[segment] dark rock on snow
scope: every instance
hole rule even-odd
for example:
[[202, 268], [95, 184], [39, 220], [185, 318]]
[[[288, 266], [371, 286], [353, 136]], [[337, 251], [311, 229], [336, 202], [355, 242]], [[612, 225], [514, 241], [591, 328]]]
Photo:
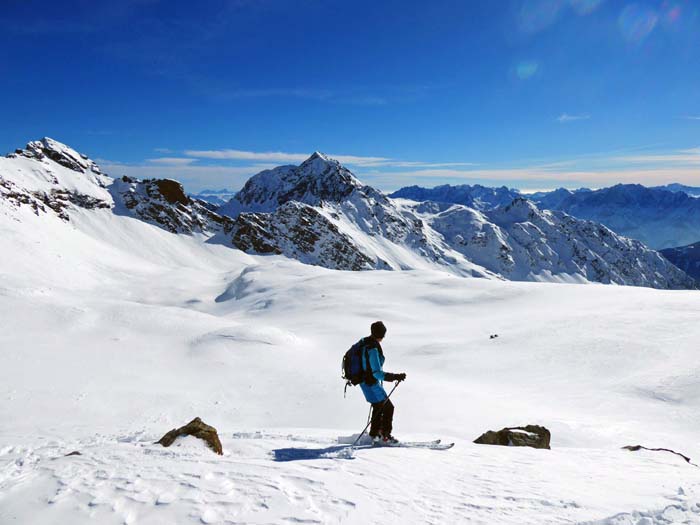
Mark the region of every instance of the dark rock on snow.
[[525, 446], [542, 449], [550, 449], [551, 432], [544, 427], [537, 425], [528, 425], [523, 427], [508, 427], [498, 431], [488, 431], [475, 440], [474, 443], [491, 445], [512, 446]]
[[160, 444], [165, 447], [169, 447], [178, 437], [185, 435], [191, 435], [205, 441], [214, 452], [223, 456], [223, 450], [215, 427], [205, 424], [198, 416], [186, 425], [177, 429], [174, 429], [166, 433], [156, 444]]

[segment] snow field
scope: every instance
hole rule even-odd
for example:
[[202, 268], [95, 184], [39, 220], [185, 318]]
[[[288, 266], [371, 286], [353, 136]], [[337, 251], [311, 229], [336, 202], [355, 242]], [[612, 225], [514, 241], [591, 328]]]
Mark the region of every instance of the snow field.
[[[581, 523], [614, 524], [700, 523], [700, 471], [672, 454], [620, 451], [627, 444], [669, 447], [698, 459], [699, 368], [694, 365], [699, 331], [697, 293], [610, 286], [500, 282], [456, 277], [436, 271], [342, 273], [304, 265], [279, 257], [254, 257], [189, 236], [173, 235], [142, 222], [102, 210], [76, 213], [69, 223], [21, 210], [0, 215], [0, 419], [6, 423], [0, 431], [0, 523]], [[439, 437], [458, 444], [448, 452], [401, 449], [358, 450], [350, 460], [337, 458], [338, 436], [356, 433], [364, 426], [368, 408], [357, 387], [342, 399], [341, 354], [378, 318], [387, 323], [386, 370], [409, 374], [395, 392], [395, 434], [406, 441]], [[552, 451], [479, 446], [471, 443], [482, 431], [527, 423], [543, 424], [552, 431]], [[222, 459], [190, 438], [169, 449], [151, 444], [168, 430], [196, 416], [218, 428], [226, 454]], [[311, 449], [319, 459], [275, 461], [279, 450]], [[75, 449], [83, 455], [63, 457]]]

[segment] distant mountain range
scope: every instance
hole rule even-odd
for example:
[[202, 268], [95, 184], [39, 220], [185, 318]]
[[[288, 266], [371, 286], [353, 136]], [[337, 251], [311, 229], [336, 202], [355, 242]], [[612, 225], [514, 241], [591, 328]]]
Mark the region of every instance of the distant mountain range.
[[393, 199], [358, 180], [346, 167], [318, 152], [298, 166], [282, 166], [253, 176], [240, 191], [221, 208], [185, 194], [178, 181], [159, 179], [110, 178], [91, 159], [48, 137], [32, 143], [0, 160], [0, 211], [21, 220], [20, 210], [28, 210], [37, 215], [55, 215], [67, 224], [82, 213], [113, 213], [148, 222], [175, 234], [196, 236], [204, 242], [223, 244], [253, 254], [276, 254], [337, 270], [393, 270], [424, 269], [443, 270], [457, 275], [501, 279], [564, 282], [598, 282], [672, 289], [697, 287], [696, 282], [655, 251], [634, 240], [620, 236], [601, 224], [573, 217], [561, 211], [540, 210], [535, 203], [516, 195], [513, 200], [508, 188], [493, 189], [474, 187], [470, 202], [472, 206]]
[[226, 189], [214, 190], [205, 189], [195, 194], [188, 194], [190, 197], [208, 202], [217, 206], [220, 206], [224, 204], [234, 197], [237, 192], [238, 191]]
[[650, 188], [635, 184], [620, 184], [612, 187], [595, 190], [586, 189], [570, 190], [561, 188], [553, 191], [522, 195], [516, 190], [503, 188], [491, 189], [478, 186], [439, 186], [430, 190], [413, 186], [397, 190], [390, 196], [419, 200], [431, 200], [460, 204], [475, 203], [478, 209], [487, 210], [503, 206], [502, 199], [495, 196], [520, 196], [536, 203], [539, 208], [561, 211], [579, 218], [602, 223], [618, 234], [637, 239], [655, 249], [660, 249], [686, 245], [700, 240], [700, 199], [692, 195], [700, 195], [700, 189], [676, 184]]

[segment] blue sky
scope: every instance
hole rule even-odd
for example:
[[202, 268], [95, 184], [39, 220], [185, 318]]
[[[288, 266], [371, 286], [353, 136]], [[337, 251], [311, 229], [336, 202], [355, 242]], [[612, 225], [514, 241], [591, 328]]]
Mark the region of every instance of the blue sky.
[[2, 103], [1, 147], [7, 152], [41, 136], [50, 136], [96, 158], [109, 174], [180, 179], [190, 192], [208, 188], [239, 188], [248, 176], [273, 165], [296, 163], [317, 149], [340, 159], [364, 181], [387, 190], [410, 184], [477, 183], [533, 189], [608, 185], [623, 181], [656, 184], [677, 181], [700, 186], [700, 3], [693, 1], [556, 0], [442, 1], [230, 0], [187, 2], [175, 0], [65, 1], [5, 0], [0, 25], [0, 68]]

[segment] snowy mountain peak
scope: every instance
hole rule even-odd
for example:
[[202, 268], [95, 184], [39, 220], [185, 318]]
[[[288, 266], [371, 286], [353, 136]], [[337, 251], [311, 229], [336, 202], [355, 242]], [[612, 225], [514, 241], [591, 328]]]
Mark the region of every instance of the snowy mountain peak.
[[[355, 190], [366, 188], [351, 172], [337, 161], [319, 152], [315, 152], [299, 166], [281, 166], [270, 170], [266, 170], [250, 178], [239, 193], [220, 209], [221, 213], [235, 218], [241, 211], [254, 212], [272, 212], [287, 202], [294, 201], [312, 205], [319, 205], [323, 202], [341, 202], [349, 197]], [[370, 189], [374, 195], [380, 193]]]
[[85, 155], [81, 154], [72, 148], [60, 142], [48, 137], [45, 137], [40, 140], [29, 142], [24, 150], [20, 149], [16, 150], [15, 154], [11, 154], [10, 157], [18, 155], [30, 158], [34, 158], [40, 160], [47, 158], [71, 170], [84, 173], [88, 171], [101, 175], [101, 171], [97, 164]]
[[333, 159], [319, 151], [315, 151], [311, 156], [302, 163], [303, 164], [318, 162], [329, 163], [334, 163], [338, 164], [337, 160]]
[[333, 159], [319, 151], [316, 151], [298, 167], [300, 171], [307, 175], [318, 176], [340, 172], [344, 170], [351, 173], [341, 165], [337, 160]]
[[517, 197], [508, 205], [503, 208], [498, 209], [493, 212], [493, 218], [498, 222], [506, 222], [510, 223], [519, 222], [526, 222], [538, 216], [542, 213], [533, 202], [523, 197]]

